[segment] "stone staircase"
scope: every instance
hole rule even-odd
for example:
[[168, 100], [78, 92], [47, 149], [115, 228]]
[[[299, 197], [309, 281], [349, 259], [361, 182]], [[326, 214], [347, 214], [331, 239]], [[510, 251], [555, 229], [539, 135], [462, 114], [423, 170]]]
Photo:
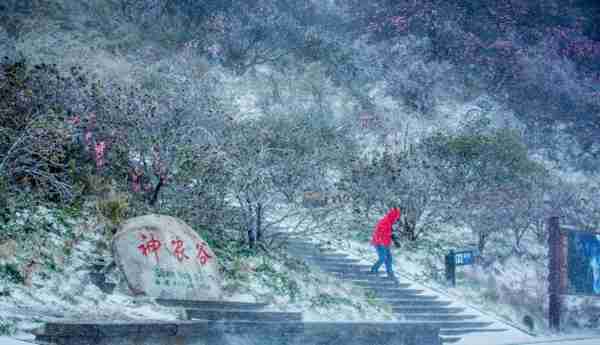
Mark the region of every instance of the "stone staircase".
[[155, 301], [164, 306], [181, 308], [185, 309], [188, 320], [164, 321], [49, 321], [36, 335], [36, 344], [55, 345], [162, 345], [168, 344], [181, 345], [327, 345], [339, 344], [360, 345], [440, 345], [437, 327], [422, 323], [381, 322], [377, 323], [345, 322], [302, 322], [301, 313], [276, 312], [264, 311], [265, 304], [232, 302], [164, 300]]
[[465, 309], [451, 306], [451, 302], [441, 300], [436, 296], [425, 295], [423, 290], [414, 288], [408, 283], [397, 282], [369, 272], [369, 267], [342, 254], [332, 253], [308, 242], [293, 239], [288, 247], [289, 253], [341, 279], [349, 281], [364, 289], [365, 293], [388, 304], [401, 321], [395, 322], [313, 322], [302, 320], [302, 313], [270, 311], [267, 304], [220, 301], [196, 301], [156, 299], [155, 302], [165, 307], [175, 308], [184, 311], [182, 319], [170, 321], [146, 320], [49, 320], [36, 334], [36, 343], [58, 345], [162, 345], [166, 344], [185, 345], [326, 345], [338, 344], [359, 345], [437, 345], [459, 341], [465, 334], [483, 332], [500, 332], [504, 329], [489, 328], [492, 323], [477, 321], [475, 315], [464, 314]]
[[166, 321], [145, 320], [135, 321], [98, 321], [64, 320], [47, 322], [36, 334], [36, 343], [50, 345], [163, 345], [167, 344], [184, 345], [328, 345], [338, 344], [359, 345], [440, 345], [439, 329], [436, 325], [420, 322], [303, 322], [301, 313], [268, 311], [265, 303], [254, 303], [215, 301], [196, 301], [156, 299], [156, 303], [165, 307], [184, 309], [184, 320]]
[[358, 260], [350, 258], [343, 254], [335, 253], [320, 246], [306, 241], [292, 238], [288, 240], [287, 249], [289, 254], [340, 279], [348, 281], [363, 288], [368, 295], [390, 305], [394, 313], [401, 321], [425, 323], [439, 327], [441, 340], [444, 343], [454, 343], [459, 341], [462, 335], [480, 332], [502, 332], [508, 330], [501, 328], [490, 328], [491, 322], [476, 321], [477, 315], [464, 314], [465, 308], [451, 307], [452, 302], [439, 300], [437, 296], [424, 295], [422, 290], [411, 288], [411, 284], [398, 282], [387, 278], [382, 274], [377, 274], [370, 272], [370, 266], [359, 264]]

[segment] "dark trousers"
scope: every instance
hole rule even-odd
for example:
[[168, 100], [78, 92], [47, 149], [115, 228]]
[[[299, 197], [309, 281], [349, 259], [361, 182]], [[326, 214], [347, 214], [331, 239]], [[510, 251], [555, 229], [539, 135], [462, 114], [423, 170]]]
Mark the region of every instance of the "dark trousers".
[[371, 271], [373, 272], [377, 272], [382, 264], [385, 264], [386, 271], [389, 276], [393, 276], [392, 265], [392, 256], [389, 245], [388, 247], [381, 245], [377, 245], [375, 248], [377, 252], [378, 257], [378, 261], [372, 266]]

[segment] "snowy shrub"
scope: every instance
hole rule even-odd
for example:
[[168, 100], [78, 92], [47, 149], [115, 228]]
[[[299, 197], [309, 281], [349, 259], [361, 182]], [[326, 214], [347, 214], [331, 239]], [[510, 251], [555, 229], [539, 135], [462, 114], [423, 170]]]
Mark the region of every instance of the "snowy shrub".
[[79, 68], [73, 67], [70, 73], [62, 73], [57, 66], [44, 63], [33, 65], [26, 61], [22, 60], [14, 63], [0, 63], [0, 154], [0, 174], [8, 181], [10, 189], [14, 191], [31, 190], [44, 199], [55, 202], [62, 201], [71, 202], [80, 196], [81, 190], [75, 187], [78, 177], [83, 171], [86, 165], [86, 153], [79, 144], [84, 141], [79, 126], [82, 119], [78, 114], [80, 110], [91, 102], [91, 89], [88, 78]]
[[337, 307], [341, 305], [355, 305], [350, 299], [343, 297], [339, 296], [335, 296], [328, 293], [321, 293], [312, 297], [310, 300], [312, 307], [319, 308], [333, 308]]
[[0, 264], [0, 280], [5, 280], [11, 283], [18, 284], [24, 284], [24, 278], [21, 272], [16, 264]]
[[128, 195], [123, 193], [111, 193], [107, 196], [97, 201], [96, 207], [99, 215], [108, 222], [112, 228], [113, 233], [125, 219], [128, 213], [129, 207], [128, 199]]
[[294, 275], [288, 271], [276, 271], [273, 267], [267, 260], [263, 259], [262, 263], [256, 267], [256, 273], [262, 273], [261, 278], [263, 284], [279, 295], [288, 296], [292, 304], [300, 294], [300, 289], [298, 284], [294, 278]]
[[485, 298], [495, 303], [499, 302], [500, 298], [500, 293], [498, 284], [496, 279], [493, 275], [489, 275], [486, 281], [485, 288], [485, 289], [482, 295]]
[[5, 320], [4, 318], [0, 317], [0, 336], [8, 336], [13, 335], [16, 331], [16, 326], [14, 322], [10, 320]]
[[593, 297], [577, 296], [567, 296], [564, 301], [564, 311], [562, 317], [568, 327], [581, 328], [583, 327], [588, 328], [598, 328], [600, 325], [600, 306], [597, 302], [597, 299]]

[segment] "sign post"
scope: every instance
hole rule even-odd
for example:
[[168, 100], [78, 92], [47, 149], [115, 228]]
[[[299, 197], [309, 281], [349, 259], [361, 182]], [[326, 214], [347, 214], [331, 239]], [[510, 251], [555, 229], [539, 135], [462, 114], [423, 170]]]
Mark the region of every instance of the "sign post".
[[456, 274], [455, 276], [456, 271], [455, 254], [453, 250], [449, 250], [451, 251], [446, 255], [445, 262], [446, 281], [453, 287], [456, 285]]
[[549, 236], [548, 242], [549, 252], [549, 274], [548, 278], [549, 284], [549, 327], [555, 331], [559, 331], [560, 327], [561, 294], [561, 265], [563, 253], [561, 246], [561, 240], [559, 223], [559, 219], [556, 215], [549, 218], [547, 223]]
[[445, 265], [446, 279], [449, 284], [454, 288], [456, 284], [456, 266], [461, 266], [470, 265], [474, 264], [475, 260], [476, 254], [475, 250], [464, 250], [456, 252], [454, 250], [450, 250], [450, 252], [446, 255], [445, 260]]
[[548, 254], [549, 258], [548, 265], [548, 314], [549, 326], [553, 331], [560, 332], [560, 323], [563, 307], [563, 295], [586, 296], [600, 297], [600, 232], [589, 229], [581, 229], [581, 226], [573, 226], [561, 225], [558, 217], [555, 213], [547, 219], [546, 226], [548, 234]]

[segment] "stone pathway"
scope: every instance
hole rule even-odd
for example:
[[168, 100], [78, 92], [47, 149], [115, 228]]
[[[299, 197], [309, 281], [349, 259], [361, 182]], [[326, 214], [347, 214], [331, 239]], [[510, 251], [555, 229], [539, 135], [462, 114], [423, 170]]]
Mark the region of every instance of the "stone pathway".
[[72, 345], [140, 345], [162, 345], [166, 344], [189, 345], [231, 345], [235, 344], [256, 345], [328, 345], [338, 344], [361, 345], [440, 345], [439, 326], [418, 321], [402, 322], [307, 322], [302, 320], [302, 314], [295, 312], [276, 312], [264, 310], [267, 305], [260, 303], [253, 303], [218, 301], [190, 301], [167, 299], [156, 299], [157, 303], [165, 307], [185, 309], [185, 320], [166, 321], [148, 320], [125, 321], [113, 320], [100, 321], [64, 320], [46, 322], [43, 330], [36, 335], [36, 343], [43, 344]]
[[481, 315], [465, 313], [466, 308], [452, 306], [453, 301], [441, 300], [437, 295], [425, 294], [425, 290], [414, 288], [412, 283], [407, 281], [393, 281], [380, 274], [370, 273], [370, 266], [360, 264], [358, 260], [353, 259], [343, 254], [336, 253], [309, 242], [297, 239], [289, 239], [287, 247], [288, 253], [304, 261], [310, 265], [316, 267], [341, 279], [349, 281], [371, 292], [378, 299], [390, 305], [396, 316], [403, 321], [416, 322], [422, 322], [439, 327], [443, 343], [457, 343], [467, 334], [480, 333], [501, 333], [509, 329], [498, 327], [491, 327], [493, 322], [477, 320]]

